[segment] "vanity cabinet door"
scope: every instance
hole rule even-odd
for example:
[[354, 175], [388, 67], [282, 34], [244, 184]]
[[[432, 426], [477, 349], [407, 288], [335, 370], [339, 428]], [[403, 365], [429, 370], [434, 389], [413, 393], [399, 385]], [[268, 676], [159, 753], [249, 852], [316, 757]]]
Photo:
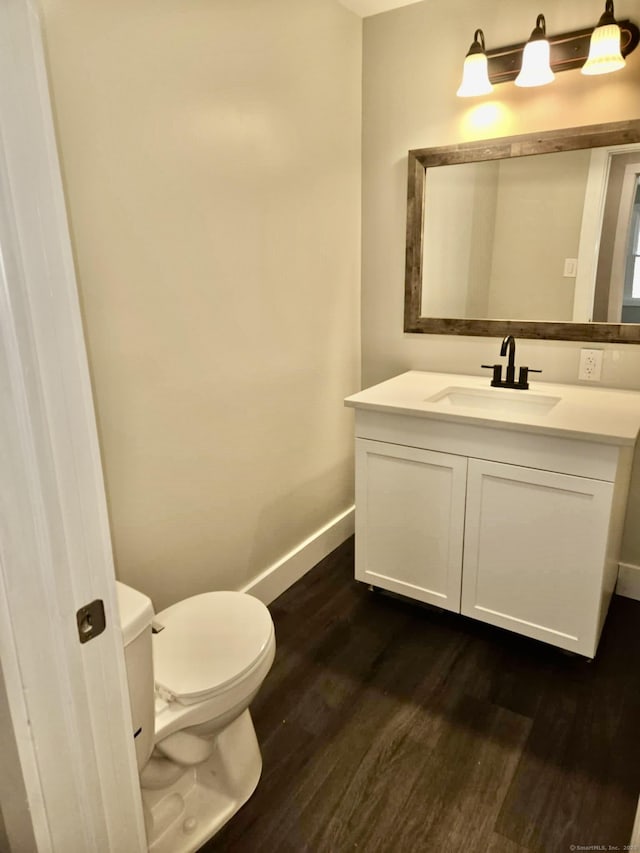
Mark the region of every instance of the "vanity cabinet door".
[[459, 456], [358, 438], [356, 447], [356, 578], [361, 581], [457, 612], [460, 607], [462, 552], [467, 459]]
[[470, 459], [468, 473], [462, 600], [462, 614], [556, 645], [590, 657], [594, 655], [599, 637], [602, 589], [613, 491], [613, 483], [504, 464]]

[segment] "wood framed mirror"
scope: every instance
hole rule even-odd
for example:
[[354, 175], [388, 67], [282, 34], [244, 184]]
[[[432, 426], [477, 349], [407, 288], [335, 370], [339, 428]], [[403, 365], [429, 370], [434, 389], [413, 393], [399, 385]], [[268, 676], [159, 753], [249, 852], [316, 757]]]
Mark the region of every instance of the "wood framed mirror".
[[630, 343], [640, 343], [640, 119], [408, 151], [408, 180], [404, 331], [410, 333], [450, 334], [501, 337], [508, 334], [523, 338]]

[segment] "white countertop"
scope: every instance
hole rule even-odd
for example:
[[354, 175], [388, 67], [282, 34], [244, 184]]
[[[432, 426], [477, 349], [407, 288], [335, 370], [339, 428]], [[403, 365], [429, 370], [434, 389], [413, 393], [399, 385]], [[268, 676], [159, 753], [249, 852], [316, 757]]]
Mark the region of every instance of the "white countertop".
[[[488, 377], [417, 371], [410, 371], [346, 398], [345, 405], [359, 409], [391, 413], [528, 432], [597, 441], [618, 445], [634, 445], [640, 428], [640, 392], [539, 382], [530, 382], [530, 390], [492, 389]], [[550, 411], [543, 413], [532, 411], [510, 411], [507, 413], [457, 405], [454, 409], [428, 399], [448, 388], [489, 391], [494, 394], [521, 395], [523, 400], [532, 394], [532, 400], [538, 395], [560, 398]]]

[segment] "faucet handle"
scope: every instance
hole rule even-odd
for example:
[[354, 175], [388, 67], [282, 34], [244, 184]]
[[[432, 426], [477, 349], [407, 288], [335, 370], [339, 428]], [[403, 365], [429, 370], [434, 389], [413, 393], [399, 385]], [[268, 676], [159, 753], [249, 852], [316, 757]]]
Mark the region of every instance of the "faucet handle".
[[529, 387], [528, 381], [528, 377], [530, 373], [541, 373], [543, 370], [529, 368], [526, 366], [521, 366], [519, 372], [519, 379], [516, 387], [525, 390]]
[[502, 364], [484, 365], [484, 364], [480, 366], [485, 369], [489, 369], [493, 370], [493, 375], [491, 385], [495, 387], [502, 385]]

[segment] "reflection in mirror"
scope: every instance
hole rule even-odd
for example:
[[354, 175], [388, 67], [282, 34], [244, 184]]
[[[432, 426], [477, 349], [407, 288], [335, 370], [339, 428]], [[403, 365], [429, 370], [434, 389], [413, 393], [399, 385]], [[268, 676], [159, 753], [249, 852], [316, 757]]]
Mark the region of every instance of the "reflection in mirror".
[[[423, 316], [544, 321], [570, 321], [639, 322], [640, 298], [631, 295], [630, 249], [614, 258], [613, 248], [618, 234], [622, 251], [631, 245], [632, 225], [637, 231], [638, 209], [634, 204], [640, 171], [640, 146], [609, 150], [606, 160], [600, 151], [587, 149], [431, 168], [425, 191], [425, 209], [423, 273], [422, 312]], [[609, 306], [610, 281], [619, 279], [620, 283]], [[598, 244], [602, 263], [589, 262]], [[597, 233], [587, 223], [596, 219]]]
[[434, 168], [429, 172], [425, 196], [424, 265], [422, 314], [431, 317], [506, 318], [529, 320], [573, 320], [575, 270], [564, 271], [566, 264], [577, 261], [583, 205], [589, 169], [590, 151], [581, 150]]
[[621, 154], [612, 159], [609, 174], [603, 212], [599, 255], [597, 264], [593, 320], [604, 322], [622, 322], [635, 323], [640, 322], [640, 299], [633, 296], [633, 274], [635, 266], [631, 261], [637, 250], [637, 189], [640, 172], [640, 150], [625, 155]]
[[522, 337], [640, 342], [640, 219], [640, 120], [409, 152], [407, 268], [405, 295], [405, 331], [500, 335], [515, 333]]

